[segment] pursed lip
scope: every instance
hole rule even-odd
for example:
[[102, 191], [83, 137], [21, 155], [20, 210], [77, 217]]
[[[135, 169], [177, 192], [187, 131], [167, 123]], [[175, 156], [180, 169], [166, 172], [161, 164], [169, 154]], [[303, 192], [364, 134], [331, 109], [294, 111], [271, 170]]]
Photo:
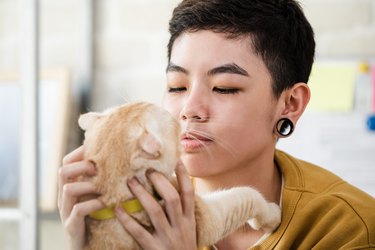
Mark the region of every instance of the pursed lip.
[[182, 135], [181, 140], [182, 145], [185, 151], [185, 152], [190, 153], [197, 152], [202, 150], [208, 147], [213, 141], [212, 139], [197, 133], [193, 132], [187, 132]]

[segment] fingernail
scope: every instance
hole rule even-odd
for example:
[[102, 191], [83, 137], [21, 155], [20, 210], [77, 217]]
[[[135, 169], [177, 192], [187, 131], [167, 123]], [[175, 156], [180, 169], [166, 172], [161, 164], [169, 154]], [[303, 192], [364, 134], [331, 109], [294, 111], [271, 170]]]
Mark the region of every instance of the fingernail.
[[91, 174], [96, 175], [97, 175], [98, 172], [96, 168], [93, 168], [90, 170]]
[[94, 162], [90, 161], [89, 160], [90, 165], [91, 165], [89, 170], [91, 174], [97, 175], [95, 174], [97, 174], [97, 170], [96, 165]]
[[150, 177], [148, 176], [155, 172], [155, 170], [151, 168], [150, 168], [148, 169], [147, 169], [145, 174], [146, 174], [147, 177]]
[[128, 184], [132, 186], [136, 186], [140, 184], [139, 183], [138, 179], [134, 176], [128, 181]]

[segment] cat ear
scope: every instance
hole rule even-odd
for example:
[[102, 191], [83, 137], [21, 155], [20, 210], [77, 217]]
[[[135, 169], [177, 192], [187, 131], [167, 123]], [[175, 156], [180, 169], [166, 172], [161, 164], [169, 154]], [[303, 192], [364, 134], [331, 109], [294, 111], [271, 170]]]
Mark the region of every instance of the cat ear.
[[140, 146], [141, 148], [147, 155], [148, 156], [152, 158], [157, 158], [160, 156], [161, 152], [161, 144], [157, 137], [151, 133], [150, 133], [147, 131], [146, 130], [142, 136], [141, 135], [140, 142]]
[[87, 113], [80, 115], [78, 122], [81, 129], [86, 130], [90, 128], [94, 123], [94, 122], [100, 118], [100, 114], [98, 113], [92, 112], [88, 112], [90, 113]]

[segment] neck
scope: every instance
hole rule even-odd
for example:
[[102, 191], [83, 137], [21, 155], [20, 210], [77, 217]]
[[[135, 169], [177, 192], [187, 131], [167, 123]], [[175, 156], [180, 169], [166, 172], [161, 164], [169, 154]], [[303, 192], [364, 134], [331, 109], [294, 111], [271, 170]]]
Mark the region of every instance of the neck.
[[264, 197], [269, 201], [279, 204], [281, 193], [281, 174], [277, 166], [272, 157], [267, 157], [267, 159], [272, 159], [267, 161], [262, 160], [233, 168], [226, 172], [214, 176], [210, 176], [201, 178], [197, 177], [195, 179], [195, 187], [198, 192], [203, 193], [211, 192], [216, 190], [234, 187], [237, 186], [250, 186], [256, 189], [263, 194]]
[[[281, 173], [274, 160], [274, 152], [272, 152], [261, 157], [257, 157], [258, 160], [239, 167], [233, 167], [227, 172], [218, 175], [201, 178], [195, 178], [195, 186], [198, 192], [211, 192], [219, 189], [235, 187], [236, 186], [250, 186], [258, 190], [269, 201], [279, 204], [281, 195]], [[261, 230], [257, 231], [253, 229], [246, 224], [244, 230], [240, 228], [215, 244], [218, 249], [246, 249], [250, 246], [254, 245], [262, 236], [265, 233]]]

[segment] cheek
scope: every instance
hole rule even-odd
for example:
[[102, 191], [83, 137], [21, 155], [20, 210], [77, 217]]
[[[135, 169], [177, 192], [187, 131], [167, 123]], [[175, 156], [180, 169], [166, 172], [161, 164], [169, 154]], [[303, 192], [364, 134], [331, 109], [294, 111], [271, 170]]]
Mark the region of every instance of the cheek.
[[267, 143], [271, 133], [269, 127], [269, 122], [262, 117], [247, 116], [249, 118], [243, 117], [239, 117], [239, 119], [233, 120], [231, 125], [226, 128], [222, 130], [221, 136], [225, 137], [226, 142], [233, 148], [242, 151], [253, 150], [258, 147], [263, 147], [263, 143]]
[[179, 120], [179, 118], [181, 110], [181, 106], [180, 102], [176, 100], [172, 100], [172, 98], [167, 96], [165, 98], [164, 96], [162, 103], [162, 107], [170, 113], [175, 119]]

